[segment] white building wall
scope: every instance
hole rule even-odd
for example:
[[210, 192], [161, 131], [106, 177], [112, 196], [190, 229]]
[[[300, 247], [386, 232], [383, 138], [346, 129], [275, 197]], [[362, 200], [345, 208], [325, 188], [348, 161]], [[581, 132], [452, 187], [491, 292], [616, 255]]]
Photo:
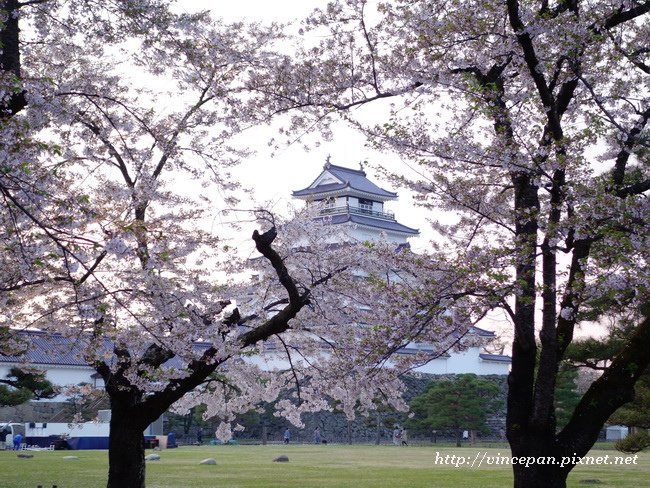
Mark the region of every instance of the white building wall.
[[629, 433], [628, 427], [620, 425], [614, 425], [606, 427], [606, 440], [610, 441], [614, 441], [626, 438]]
[[333, 206], [336, 207], [344, 207], [348, 204], [347, 200], [345, 196], [339, 196], [334, 199], [334, 203]]
[[243, 358], [247, 363], [256, 365], [257, 366], [264, 371], [285, 370], [291, 367], [291, 366], [285, 356], [272, 352], [264, 352], [261, 354], [253, 356], [248, 356]]
[[339, 225], [345, 230], [345, 233], [354, 239], [361, 242], [366, 241], [379, 241], [383, 233], [385, 241], [396, 244], [396, 246], [405, 244], [408, 242], [406, 236], [395, 233], [383, 231], [379, 229], [374, 229], [366, 227], [362, 227], [353, 223], [347, 223]]
[[25, 423], [25, 431], [27, 437], [46, 437], [58, 435], [64, 435], [68, 437], [108, 437], [109, 433], [109, 422], [87, 422], [75, 424], [63, 423], [45, 423], [35, 422], [35, 423]]
[[460, 352], [451, 351], [447, 356], [434, 359], [422, 366], [414, 369], [415, 372], [436, 375], [472, 373], [478, 375], [507, 375], [509, 371], [509, 363], [496, 361], [485, 360], [480, 358], [481, 348], [477, 347], [472, 347]]
[[[445, 374], [454, 374], [473, 373], [477, 375], [507, 375], [509, 372], [509, 363], [485, 360], [481, 359], [479, 355], [482, 351], [477, 347], [473, 347], [461, 352], [453, 352], [447, 357], [436, 358], [425, 365], [415, 369], [414, 372], [440, 375]], [[285, 356], [276, 352], [264, 352], [262, 355], [247, 357], [245, 360], [250, 363], [254, 364], [266, 371], [279, 370], [285, 370], [291, 367]], [[323, 356], [328, 356], [325, 352]], [[390, 365], [390, 361], [386, 364]]]

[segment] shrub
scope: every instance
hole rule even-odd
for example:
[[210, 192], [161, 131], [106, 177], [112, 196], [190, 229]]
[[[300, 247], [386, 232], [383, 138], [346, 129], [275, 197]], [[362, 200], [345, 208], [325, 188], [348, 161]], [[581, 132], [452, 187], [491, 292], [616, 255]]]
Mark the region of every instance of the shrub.
[[626, 438], [618, 440], [615, 444], [615, 448], [621, 452], [630, 453], [636, 453], [641, 451], [650, 446], [650, 434], [646, 431], [642, 431], [628, 435]]

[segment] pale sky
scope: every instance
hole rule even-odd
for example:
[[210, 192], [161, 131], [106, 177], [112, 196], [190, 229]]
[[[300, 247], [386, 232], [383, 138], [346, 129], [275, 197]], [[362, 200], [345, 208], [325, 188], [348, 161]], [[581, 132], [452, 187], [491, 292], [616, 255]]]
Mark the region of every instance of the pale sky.
[[[267, 144], [266, 136], [261, 136], [256, 145], [257, 155], [244, 162], [237, 172], [243, 184], [254, 189], [257, 203], [270, 203], [268, 208], [283, 214], [288, 204], [299, 205], [291, 196], [291, 192], [308, 186], [322, 170], [326, 159], [329, 155], [332, 163], [357, 169], [362, 161], [380, 165], [402, 174], [412, 174], [407, 162], [402, 161], [397, 155], [389, 153], [379, 153], [364, 147], [364, 138], [354, 130], [342, 125], [336, 129], [335, 136], [331, 142], [322, 141], [319, 147], [306, 151], [299, 143], [280, 151], [271, 157]], [[327, 6], [327, 0], [240, 0], [235, 2], [228, 0], [178, 0], [179, 7], [189, 11], [206, 9], [225, 21], [291, 22], [305, 18], [314, 8]], [[414, 250], [426, 250], [428, 242], [435, 237], [426, 219], [434, 216], [414, 206], [412, 194], [405, 189], [392, 187], [370, 168], [366, 168], [367, 176], [381, 187], [398, 192], [398, 201], [388, 202], [386, 208], [395, 212], [396, 218], [400, 223], [420, 230], [420, 237], [409, 239]], [[483, 319], [480, 326], [503, 333], [509, 329], [501, 312], [493, 312]], [[593, 335], [596, 331], [578, 329], [577, 335]], [[511, 338], [506, 332], [503, 337], [507, 343]], [[361, 110], [373, 110], [372, 106]]]
[[[298, 143], [279, 151], [272, 157], [267, 144], [268, 136], [261, 133], [252, 137], [257, 155], [244, 162], [235, 173], [240, 176], [243, 185], [254, 188], [257, 203], [270, 204], [270, 209], [283, 214], [289, 204], [300, 205], [291, 199], [291, 192], [308, 186], [320, 173], [328, 155], [333, 164], [359, 169], [359, 163], [366, 160], [371, 164], [381, 164], [402, 173], [409, 171], [407, 167], [395, 154], [381, 154], [364, 147], [364, 138], [353, 130], [342, 125], [336, 129], [335, 137], [329, 142], [322, 141], [319, 146], [307, 151]], [[227, 22], [232, 21], [289, 22], [305, 18], [315, 7], [325, 7], [327, 0], [241, 0], [237, 2], [221, 0], [178, 0], [178, 7], [188, 11], [206, 9]], [[382, 187], [399, 193], [398, 201], [387, 203], [386, 208], [395, 212], [397, 220], [407, 226], [420, 229], [421, 236], [410, 241], [414, 249], [424, 248], [433, 235], [426, 221], [427, 215], [421, 210], [414, 210], [411, 194], [405, 189], [393, 188], [370, 168], [365, 168], [369, 178]], [[308, 139], [313, 142], [319, 138], [312, 134]]]

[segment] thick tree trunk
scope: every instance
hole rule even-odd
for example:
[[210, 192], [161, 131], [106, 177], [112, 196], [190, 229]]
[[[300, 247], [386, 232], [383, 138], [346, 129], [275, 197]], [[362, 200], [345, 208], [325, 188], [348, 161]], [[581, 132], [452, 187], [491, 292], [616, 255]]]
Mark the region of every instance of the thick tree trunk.
[[8, 96], [3, 97], [0, 101], [0, 119], [13, 116], [27, 105], [24, 91], [20, 90], [18, 83], [21, 78], [20, 46], [19, 11], [21, 6], [19, 0], [0, 0], [0, 10], [6, 11], [6, 17], [4, 24], [0, 30], [0, 70], [13, 75], [16, 85], [5, 86], [1, 87], [3, 92], [8, 92]]
[[144, 430], [143, 422], [131, 408], [117, 408], [113, 405], [110, 428], [109, 447], [109, 468], [107, 488], [145, 488], [145, 468], [144, 451], [145, 451], [143, 430]]
[[633, 398], [634, 384], [650, 363], [650, 356], [647, 351], [650, 340], [650, 303], [641, 308], [644, 318], [628, 341], [625, 348], [615, 357], [610, 365], [600, 378], [594, 382], [576, 407], [570, 420], [560, 433], [555, 434], [555, 422], [551, 417], [545, 425], [528, 423], [512, 424], [513, 416], [508, 417], [508, 431], [513, 457], [530, 459], [529, 466], [513, 463], [514, 481], [514, 488], [565, 488], [567, 476], [579, 458], [586, 455], [596, 442], [600, 429], [615, 410]]
[[512, 447], [512, 466], [514, 477], [514, 488], [566, 488], [566, 480], [572, 466], [569, 459], [564, 457], [560, 449], [555, 443], [555, 436], [548, 431], [533, 431], [530, 426], [523, 429], [522, 436], [517, 448]]
[[513, 467], [514, 475], [514, 488], [566, 488], [566, 482], [569, 471], [552, 466], [538, 465], [530, 465], [527, 467], [525, 465], [518, 465]]

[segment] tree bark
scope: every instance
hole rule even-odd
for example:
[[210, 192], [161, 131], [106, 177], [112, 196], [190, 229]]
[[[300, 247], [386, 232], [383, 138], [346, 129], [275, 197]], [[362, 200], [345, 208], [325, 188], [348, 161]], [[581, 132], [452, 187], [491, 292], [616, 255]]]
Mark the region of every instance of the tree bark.
[[145, 488], [145, 466], [144, 453], [145, 449], [143, 432], [147, 422], [138, 413], [136, 409], [128, 405], [121, 405], [122, 402], [112, 399], [111, 405], [112, 409], [110, 426], [109, 445], [109, 468], [107, 488]]
[[[25, 96], [25, 92], [21, 90], [19, 85], [21, 78], [21, 69], [19, 35], [20, 31], [19, 26], [19, 17], [18, 13], [21, 6], [18, 0], [0, 0], [0, 10], [6, 11], [6, 20], [0, 31], [0, 70], [10, 73], [14, 76], [16, 87], [8, 87], [16, 90], [12, 94], [0, 101], [0, 119], [11, 117], [24, 108], [27, 104]], [[3, 91], [7, 91], [7, 87], [3, 87]]]
[[565, 469], [561, 469], [557, 466], [553, 466], [532, 464], [527, 467], [523, 465], [514, 466], [514, 488], [566, 488], [566, 482], [569, 470]]
[[512, 177], [515, 193], [514, 209], [516, 213], [516, 246], [517, 250], [516, 281], [519, 288], [515, 297], [514, 322], [514, 339], [512, 347], [512, 365], [508, 380], [507, 413], [506, 425], [507, 437], [514, 455], [518, 455], [520, 449], [527, 450], [528, 440], [525, 431], [533, 411], [533, 399], [537, 346], [535, 340], [535, 306], [536, 302], [535, 275], [536, 266], [537, 213], [540, 206], [537, 187], [533, 184], [531, 175], [524, 173], [514, 173]]

